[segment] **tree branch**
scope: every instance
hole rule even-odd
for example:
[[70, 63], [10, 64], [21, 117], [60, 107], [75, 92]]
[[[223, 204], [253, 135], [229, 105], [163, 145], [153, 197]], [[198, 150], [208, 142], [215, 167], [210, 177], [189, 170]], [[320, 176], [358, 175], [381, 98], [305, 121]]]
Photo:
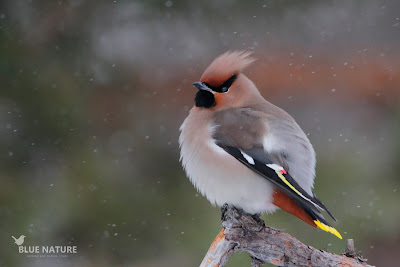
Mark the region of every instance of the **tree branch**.
[[354, 255], [354, 242], [348, 241], [347, 253], [343, 255], [338, 255], [330, 253], [305, 245], [290, 235], [279, 230], [266, 226], [263, 230], [260, 226], [260, 223], [251, 216], [245, 213], [241, 214], [236, 208], [228, 207], [225, 213], [224, 219], [222, 223], [223, 228], [215, 238], [201, 264], [200, 267], [220, 267], [224, 266], [231, 256], [238, 251], [247, 251], [251, 256], [251, 266], [261, 266], [262, 264], [269, 263], [278, 266], [319, 266], [323, 267], [327, 266], [358, 267], [373, 267], [365, 263], [366, 260]]

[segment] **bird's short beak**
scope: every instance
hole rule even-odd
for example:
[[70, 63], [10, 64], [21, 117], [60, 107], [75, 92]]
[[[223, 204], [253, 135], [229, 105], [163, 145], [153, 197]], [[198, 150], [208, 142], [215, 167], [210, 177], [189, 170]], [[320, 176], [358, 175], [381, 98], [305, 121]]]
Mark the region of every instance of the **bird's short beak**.
[[211, 91], [211, 89], [205, 84], [201, 82], [194, 82], [193, 85], [195, 87], [199, 90], [203, 90], [212, 92]]

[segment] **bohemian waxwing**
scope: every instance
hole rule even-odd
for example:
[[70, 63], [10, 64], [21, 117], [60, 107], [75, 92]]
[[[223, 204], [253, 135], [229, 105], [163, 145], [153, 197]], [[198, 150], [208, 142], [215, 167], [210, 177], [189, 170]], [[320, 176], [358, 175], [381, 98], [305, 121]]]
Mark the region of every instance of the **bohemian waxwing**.
[[264, 99], [252, 81], [241, 72], [254, 61], [249, 52], [226, 52], [214, 60], [201, 76], [200, 81], [193, 84], [198, 90], [195, 99], [195, 105], [181, 127], [180, 142], [182, 164], [189, 178], [196, 188], [212, 203], [221, 206], [225, 204], [232, 205], [250, 214], [259, 214], [273, 212], [279, 207], [313, 226], [318, 227], [342, 239], [341, 234], [325, 220], [319, 210], [324, 210], [334, 219], [332, 215], [312, 191], [315, 174], [315, 152], [306, 135], [291, 116], [283, 110]]

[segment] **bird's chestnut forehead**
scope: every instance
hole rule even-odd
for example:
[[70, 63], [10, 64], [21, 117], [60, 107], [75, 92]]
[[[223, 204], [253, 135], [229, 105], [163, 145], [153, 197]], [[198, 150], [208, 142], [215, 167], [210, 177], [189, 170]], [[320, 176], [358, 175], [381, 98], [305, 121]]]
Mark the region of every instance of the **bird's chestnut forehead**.
[[221, 55], [214, 60], [208, 67], [204, 72], [199, 81], [204, 82], [212, 86], [217, 87], [224, 83], [228, 79], [234, 75], [238, 75], [240, 72], [254, 61], [254, 59], [250, 57], [251, 52], [241, 51], [236, 51], [232, 52], [227, 52]]

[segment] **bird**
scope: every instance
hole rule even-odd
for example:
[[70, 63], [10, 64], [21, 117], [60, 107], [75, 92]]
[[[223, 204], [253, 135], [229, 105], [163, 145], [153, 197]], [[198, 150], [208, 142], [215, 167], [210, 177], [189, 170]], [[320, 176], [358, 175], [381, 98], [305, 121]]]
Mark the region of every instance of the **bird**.
[[320, 211], [325, 211], [336, 221], [332, 214], [313, 192], [316, 162], [316, 154], [307, 136], [293, 118], [287, 112], [264, 99], [254, 83], [242, 71], [255, 61], [250, 51], [228, 51], [217, 57], [206, 69], [198, 82], [194, 82], [193, 86], [198, 89], [194, 99], [194, 105], [180, 127], [179, 145], [180, 149], [180, 160], [189, 179], [201, 194], [213, 204], [219, 206], [230, 205], [251, 215], [268, 214], [281, 209], [297, 217], [312, 226], [330, 233], [341, 239], [341, 234], [330, 224], [325, 219]]
[[18, 239], [13, 236], [11, 237], [15, 240], [15, 244], [18, 244], [16, 245], [21, 246], [24, 242], [24, 238], [27, 236], [21, 235]]

